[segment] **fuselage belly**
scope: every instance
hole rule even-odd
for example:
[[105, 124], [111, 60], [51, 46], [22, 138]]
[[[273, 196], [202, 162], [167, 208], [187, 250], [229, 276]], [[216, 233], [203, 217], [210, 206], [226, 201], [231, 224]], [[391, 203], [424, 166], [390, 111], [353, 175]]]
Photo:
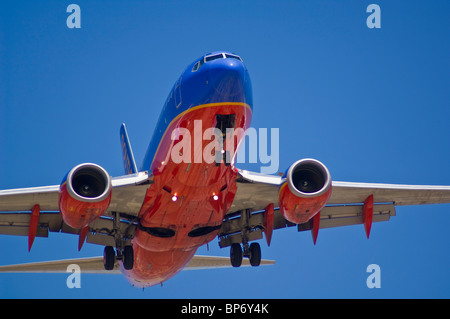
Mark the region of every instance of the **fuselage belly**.
[[[194, 255], [198, 247], [211, 241], [217, 235], [225, 215], [233, 201], [236, 190], [236, 171], [233, 165], [233, 161], [240, 142], [245, 136], [245, 131], [250, 125], [252, 110], [251, 85], [247, 70], [241, 60], [235, 57], [229, 58], [225, 52], [216, 52], [193, 62], [183, 73], [174, 86], [164, 106], [144, 161], [143, 168], [153, 173], [154, 182], [148, 189], [139, 216], [139, 227], [133, 240], [134, 256], [134, 266], [132, 270], [121, 269], [129, 281], [134, 285], [146, 287], [158, 284], [170, 278], [184, 268]], [[215, 58], [207, 62], [207, 56]]]

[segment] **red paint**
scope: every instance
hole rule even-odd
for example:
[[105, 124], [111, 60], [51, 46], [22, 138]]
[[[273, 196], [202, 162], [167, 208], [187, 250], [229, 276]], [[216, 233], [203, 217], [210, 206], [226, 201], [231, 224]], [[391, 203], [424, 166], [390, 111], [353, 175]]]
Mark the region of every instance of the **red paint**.
[[174, 276], [186, 266], [195, 254], [196, 249], [186, 250], [175, 250], [156, 252], [147, 250], [135, 244], [133, 245], [134, 253], [134, 265], [132, 270], [125, 270], [121, 264], [121, 269], [128, 281], [137, 287], [147, 287], [160, 284]]
[[80, 251], [85, 241], [89, 230], [89, 226], [86, 226], [80, 230], [79, 237], [78, 247], [78, 251]]
[[[215, 149], [211, 147], [211, 140], [194, 140], [194, 134], [202, 137], [206, 129], [216, 127], [216, 114], [235, 114], [235, 129], [242, 129], [234, 140], [234, 147], [230, 147], [230, 136], [225, 140], [224, 148], [230, 151], [231, 158], [234, 158], [238, 143], [244, 136], [244, 131], [248, 128], [251, 118], [251, 109], [243, 103], [216, 103], [195, 107], [183, 113], [171, 122], [159, 146], [151, 167], [154, 175], [154, 182], [147, 191], [144, 202], [139, 213], [140, 225], [132, 242], [135, 255], [134, 266], [132, 270], [121, 269], [132, 284], [142, 286], [156, 285], [170, 278], [180, 271], [191, 259], [199, 246], [206, 244], [215, 238], [223, 221], [224, 216], [232, 203], [237, 189], [236, 183], [237, 171], [232, 164], [227, 166], [223, 163], [218, 167], [214, 161], [207, 163], [203, 155], [205, 150], [214, 160]], [[190, 147], [180, 147], [184, 137], [177, 140], [171, 140], [171, 133], [176, 128], [188, 130], [191, 137]], [[191, 154], [191, 162], [174, 163], [171, 153], [175, 146], [177, 154]], [[201, 131], [197, 124], [201, 121]], [[176, 201], [172, 200], [176, 195]]]
[[30, 218], [29, 228], [28, 235], [28, 251], [30, 251], [34, 241], [37, 231], [38, 224], [40, 212], [40, 206], [37, 204], [33, 206]]
[[279, 193], [279, 200], [280, 208], [281, 212], [285, 219], [293, 223], [298, 224], [306, 223], [324, 207], [328, 200], [331, 195], [331, 186], [324, 194], [314, 197], [308, 197], [306, 198], [297, 196], [291, 192], [289, 188], [285, 182], [281, 187]]
[[95, 220], [102, 216], [108, 207], [110, 203], [111, 199], [111, 192], [108, 197], [101, 201], [97, 202], [85, 202], [77, 200], [70, 196], [69, 192], [68, 194], [66, 183], [63, 183], [60, 188], [59, 201], [59, 208], [63, 219], [65, 223], [71, 227], [76, 229], [80, 229], [88, 225]]
[[265, 235], [268, 246], [270, 246], [272, 235], [273, 230], [274, 212], [274, 207], [273, 203], [271, 203], [265, 208], [264, 217], [264, 224], [263, 222]]
[[320, 211], [311, 219], [312, 224], [311, 235], [312, 233], [313, 241], [313, 242], [315, 246], [318, 236], [318, 234], [320, 226]]
[[367, 238], [369, 238], [370, 233], [373, 219], [374, 198], [373, 195], [369, 195], [371, 196], [368, 196], [364, 203], [363, 210], [363, 222]]

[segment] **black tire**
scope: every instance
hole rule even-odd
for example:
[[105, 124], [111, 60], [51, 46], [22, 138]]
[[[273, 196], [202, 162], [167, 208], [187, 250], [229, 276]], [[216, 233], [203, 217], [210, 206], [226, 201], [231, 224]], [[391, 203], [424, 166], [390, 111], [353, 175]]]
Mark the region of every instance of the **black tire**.
[[133, 268], [134, 262], [134, 254], [133, 247], [131, 246], [125, 246], [123, 252], [123, 265], [126, 270], [130, 270]]
[[250, 252], [250, 256], [249, 260], [251, 265], [252, 266], [256, 267], [260, 265], [261, 261], [261, 249], [259, 243], [252, 243], [249, 248]]
[[235, 243], [231, 245], [230, 253], [230, 257], [231, 265], [234, 267], [240, 267], [242, 263], [243, 255], [242, 249], [240, 244], [236, 243]]
[[106, 246], [104, 250], [103, 261], [105, 270], [111, 270], [114, 268], [115, 262], [115, 252], [113, 247], [111, 246]]

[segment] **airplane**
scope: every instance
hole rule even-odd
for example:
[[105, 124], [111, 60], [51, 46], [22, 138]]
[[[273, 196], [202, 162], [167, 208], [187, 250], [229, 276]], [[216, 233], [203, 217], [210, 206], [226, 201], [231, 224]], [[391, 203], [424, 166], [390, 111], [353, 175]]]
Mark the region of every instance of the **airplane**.
[[[388, 221], [395, 213], [395, 206], [450, 203], [450, 186], [431, 186], [361, 183], [333, 181], [330, 172], [322, 162], [311, 158], [300, 159], [291, 164], [282, 175], [271, 175], [236, 168], [236, 156], [250, 126], [253, 110], [252, 89], [249, 73], [241, 57], [228, 51], [215, 51], [199, 57], [188, 66], [174, 84], [165, 102], [142, 164], [138, 170], [125, 124], [119, 129], [125, 174], [112, 178], [103, 167], [93, 163], [83, 163], [70, 169], [59, 185], [4, 190], [0, 190], [0, 234], [27, 236], [29, 251], [36, 237], [48, 237], [50, 231], [78, 235], [78, 249], [81, 250], [85, 242], [104, 246], [104, 256], [14, 265], [0, 266], [0, 272], [65, 272], [69, 264], [78, 264], [84, 273], [122, 273], [134, 287], [149, 287], [163, 283], [184, 269], [199, 269], [229, 267], [272, 265], [275, 261], [262, 259], [259, 241], [263, 236], [270, 247], [273, 230], [295, 227], [300, 231], [310, 231], [315, 245], [320, 229], [362, 224], [368, 239], [373, 222]], [[230, 257], [197, 256], [197, 249], [217, 238], [221, 248], [230, 247]]]

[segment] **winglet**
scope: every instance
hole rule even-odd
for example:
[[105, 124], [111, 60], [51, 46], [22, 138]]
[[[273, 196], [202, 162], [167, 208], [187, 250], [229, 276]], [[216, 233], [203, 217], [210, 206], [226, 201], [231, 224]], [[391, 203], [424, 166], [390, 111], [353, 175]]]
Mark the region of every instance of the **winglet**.
[[125, 124], [123, 123], [120, 129], [121, 144], [123, 159], [125, 174], [133, 174], [138, 172], [134, 156], [132, 150], [128, 135]]

